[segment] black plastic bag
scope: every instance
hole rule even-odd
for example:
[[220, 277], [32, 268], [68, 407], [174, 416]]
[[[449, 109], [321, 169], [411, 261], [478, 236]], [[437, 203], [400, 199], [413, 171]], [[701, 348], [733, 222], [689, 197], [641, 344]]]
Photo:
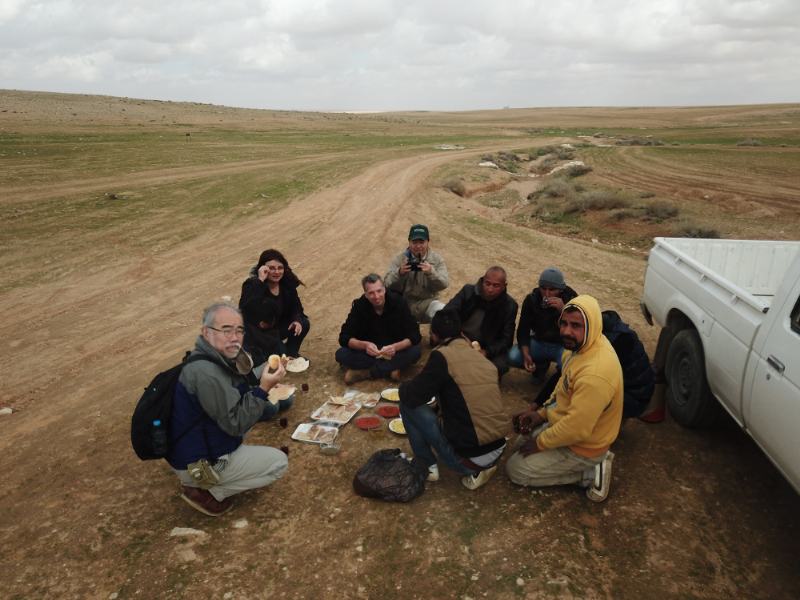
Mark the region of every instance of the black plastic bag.
[[417, 461], [411, 462], [400, 456], [400, 449], [385, 449], [375, 452], [357, 472], [353, 481], [354, 490], [360, 496], [380, 499], [391, 502], [408, 502], [421, 495], [424, 491], [424, 485], [428, 472], [428, 468]]

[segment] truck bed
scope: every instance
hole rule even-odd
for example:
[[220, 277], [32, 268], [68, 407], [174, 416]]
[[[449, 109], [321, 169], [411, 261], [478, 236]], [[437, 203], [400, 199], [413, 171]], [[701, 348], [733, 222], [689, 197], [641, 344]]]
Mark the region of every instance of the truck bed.
[[717, 283], [730, 288], [733, 293], [749, 295], [769, 307], [773, 295], [795, 257], [800, 251], [800, 242], [732, 240], [695, 240], [683, 238], [656, 238], [656, 243], [663, 251], [671, 248], [676, 259], [689, 259], [694, 262], [699, 271], [715, 275], [720, 279]]

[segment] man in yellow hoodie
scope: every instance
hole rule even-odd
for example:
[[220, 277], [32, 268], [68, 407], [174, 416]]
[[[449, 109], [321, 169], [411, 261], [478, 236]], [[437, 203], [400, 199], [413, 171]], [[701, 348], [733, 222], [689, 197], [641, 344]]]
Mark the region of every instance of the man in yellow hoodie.
[[507, 474], [513, 482], [523, 486], [540, 487], [574, 483], [586, 488], [588, 499], [599, 502], [605, 500], [610, 485], [611, 465], [614, 455], [608, 449], [619, 433], [623, 406], [623, 380], [621, 367], [615, 351], [602, 332], [602, 315], [597, 301], [592, 296], [582, 295], [573, 299], [565, 306], [560, 319], [560, 331], [564, 349], [562, 375], [552, 395], [541, 409], [535, 411], [535, 405], [514, 414], [514, 428], [520, 435], [516, 442], [517, 451], [506, 464]]

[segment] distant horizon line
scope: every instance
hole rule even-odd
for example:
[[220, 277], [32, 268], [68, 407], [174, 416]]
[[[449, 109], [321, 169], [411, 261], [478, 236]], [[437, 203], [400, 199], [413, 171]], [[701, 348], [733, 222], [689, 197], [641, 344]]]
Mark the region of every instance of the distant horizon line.
[[723, 104], [703, 104], [671, 105], [667, 104], [641, 105], [607, 105], [535, 106], [518, 107], [506, 106], [495, 108], [447, 109], [300, 109], [278, 108], [262, 108], [221, 104], [191, 100], [165, 100], [154, 98], [149, 98], [98, 93], [64, 92], [41, 90], [24, 90], [13, 88], [0, 88], [0, 93], [5, 92], [35, 93], [71, 96], [90, 96], [164, 103], [189, 104], [223, 107], [232, 109], [305, 113], [352, 114], [421, 113], [460, 113], [489, 111], [557, 109], [646, 109], [665, 108], [669, 109], [686, 108], [705, 108], [747, 106], [775, 106], [788, 105], [799, 106], [800, 102], [739, 103]]

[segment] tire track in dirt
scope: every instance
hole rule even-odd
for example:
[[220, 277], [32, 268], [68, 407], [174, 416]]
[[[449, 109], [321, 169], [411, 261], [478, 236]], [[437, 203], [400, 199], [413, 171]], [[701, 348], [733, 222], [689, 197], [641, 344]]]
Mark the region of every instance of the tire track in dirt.
[[599, 163], [607, 168], [597, 171], [597, 176], [613, 184], [676, 195], [688, 200], [697, 201], [710, 194], [721, 196], [741, 202], [761, 204], [765, 207], [795, 214], [800, 210], [800, 185], [789, 177], [779, 181], [722, 168], [716, 172], [710, 172], [699, 166], [687, 164], [679, 168], [674, 162], [637, 148], [620, 148], [616, 155]]

